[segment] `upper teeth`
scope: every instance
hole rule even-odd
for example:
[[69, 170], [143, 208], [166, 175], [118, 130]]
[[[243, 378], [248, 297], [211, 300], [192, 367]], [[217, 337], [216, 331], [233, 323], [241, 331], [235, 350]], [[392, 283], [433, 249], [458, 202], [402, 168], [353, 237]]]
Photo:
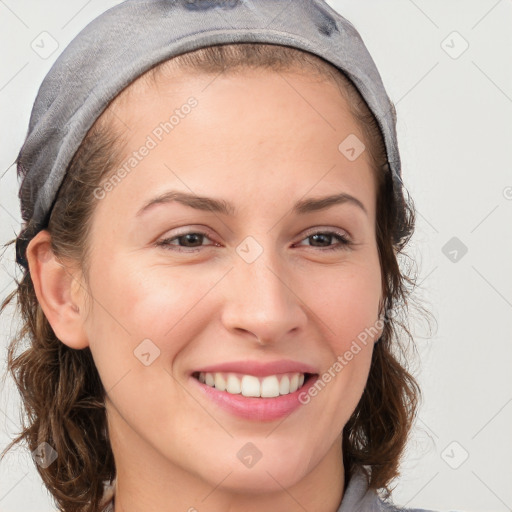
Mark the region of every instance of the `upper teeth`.
[[305, 377], [303, 373], [293, 373], [268, 376], [261, 378], [251, 375], [246, 375], [230, 373], [226, 374], [217, 372], [216, 373], [200, 372], [198, 377], [200, 382], [204, 383], [209, 386], [233, 394], [241, 394], [247, 397], [276, 397], [280, 395], [285, 395], [294, 392], [303, 385]]

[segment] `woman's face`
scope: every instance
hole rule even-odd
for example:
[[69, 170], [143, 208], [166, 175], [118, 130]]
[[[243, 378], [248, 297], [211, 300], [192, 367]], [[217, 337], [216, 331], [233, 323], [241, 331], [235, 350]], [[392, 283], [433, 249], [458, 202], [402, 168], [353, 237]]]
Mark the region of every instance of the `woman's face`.
[[[219, 485], [229, 490], [269, 492], [327, 473], [341, 475], [341, 431], [358, 403], [367, 380], [374, 342], [381, 333], [375, 334], [382, 288], [375, 228], [376, 188], [367, 151], [361, 153], [363, 136], [336, 86], [290, 73], [281, 74], [260, 70], [216, 76], [176, 74], [176, 79], [136, 88], [115, 109], [116, 129], [125, 129], [126, 145], [116, 178], [95, 193], [99, 197], [90, 232], [91, 264], [88, 279], [91, 308], [83, 320], [91, 350], [106, 391], [109, 428], [119, 475], [131, 473], [169, 485], [171, 474], [204, 483], [207, 490]], [[356, 199], [315, 202], [341, 193]], [[304, 386], [292, 393], [286, 392], [301, 383], [305, 373]], [[263, 392], [267, 397], [245, 397]]]

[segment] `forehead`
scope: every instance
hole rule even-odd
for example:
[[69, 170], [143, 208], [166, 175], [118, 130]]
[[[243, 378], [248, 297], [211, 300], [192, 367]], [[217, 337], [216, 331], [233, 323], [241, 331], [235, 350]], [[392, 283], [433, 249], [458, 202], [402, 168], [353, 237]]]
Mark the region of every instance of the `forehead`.
[[[126, 141], [136, 142], [142, 130], [148, 131], [151, 122], [165, 123], [174, 111], [178, 112], [192, 96], [199, 105], [180, 128], [172, 133], [174, 138], [193, 124], [197, 128], [194, 118], [199, 118], [202, 126], [207, 120], [218, 128], [231, 125], [250, 130], [251, 139], [297, 139], [312, 132], [318, 135], [315, 139], [317, 146], [329, 133], [330, 139], [343, 141], [346, 135], [356, 135], [360, 140], [364, 140], [364, 135], [359, 124], [352, 114], [345, 95], [340, 92], [340, 84], [315, 72], [293, 68], [284, 72], [259, 68], [228, 69], [220, 73], [209, 73], [183, 68], [169, 67], [172, 60], [153, 70], [164, 69], [162, 74], [147, 73], [131, 84], [114, 100], [108, 109], [109, 113], [114, 113], [111, 120], [124, 132]], [[273, 128], [290, 126], [290, 121], [292, 129], [279, 131]], [[254, 125], [259, 120], [269, 121], [266, 125]], [[242, 133], [236, 132], [237, 138], [241, 138]], [[213, 130], [209, 136], [216, 136]]]
[[[127, 190], [133, 187], [132, 195], [151, 189], [156, 190], [172, 183], [182, 189], [189, 184], [197, 193], [215, 191], [217, 195], [226, 196], [226, 191], [266, 189], [280, 200], [286, 197], [285, 191], [301, 196], [309, 189], [326, 192], [336, 188], [354, 195], [365, 194], [368, 211], [372, 211], [374, 200], [374, 180], [368, 155], [364, 151], [357, 160], [350, 161], [339, 148], [348, 139], [363, 142], [364, 136], [358, 123], [351, 113], [345, 96], [341, 94], [336, 83], [295, 72], [277, 72], [260, 68], [218, 74], [190, 72], [185, 69], [175, 71], [172, 76], [162, 74], [154, 80], [149, 75], [133, 84], [115, 104], [113, 120], [117, 129], [121, 129], [126, 143], [123, 158], [125, 162], [151, 139], [154, 146], [144, 160], [137, 164], [137, 173], [132, 173], [123, 186]], [[189, 108], [191, 97], [196, 105]]]
[[[223, 84], [213, 88], [219, 98], [224, 89], [227, 94], [231, 94], [242, 89], [249, 95], [260, 90], [278, 96], [284, 84], [288, 85], [286, 92], [291, 95], [292, 91], [328, 122], [325, 112], [320, 112], [318, 103], [334, 101], [348, 110], [346, 95], [341, 92], [346, 88], [338, 72], [329, 63], [306, 63], [302, 66], [291, 62], [286, 70], [280, 71], [259, 66], [246, 66], [235, 65], [220, 71], [209, 71], [193, 68], [180, 62], [177, 57], [161, 63], [142, 75], [129, 85], [113, 100], [105, 113], [122, 110], [125, 115], [138, 114], [149, 105], [149, 100], [174, 102], [179, 108], [179, 97], [186, 93], [195, 93], [196, 97], [207, 94], [206, 91], [214, 82]], [[306, 83], [309, 89], [315, 85], [315, 98], [306, 98], [307, 93], [304, 89]]]

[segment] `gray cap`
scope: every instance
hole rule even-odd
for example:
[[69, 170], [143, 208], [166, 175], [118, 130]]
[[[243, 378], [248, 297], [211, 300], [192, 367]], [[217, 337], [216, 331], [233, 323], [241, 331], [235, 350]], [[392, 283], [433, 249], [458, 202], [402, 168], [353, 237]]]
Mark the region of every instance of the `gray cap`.
[[23, 177], [19, 192], [23, 228], [16, 242], [16, 258], [19, 264], [29, 268], [25, 256], [27, 244], [47, 224], [51, 210], [70, 161], [90, 128], [115, 96], [144, 72], [171, 57], [211, 45], [244, 42], [276, 44], [299, 48], [321, 57], [340, 69], [354, 83], [376, 118], [384, 138], [395, 194], [402, 198], [402, 186], [394, 107], [389, 99], [376, 66], [361, 37], [352, 24], [322, 0], [127, 0], [103, 13], [86, 26], [63, 51], [42, 82], [33, 106], [28, 133], [17, 159], [18, 177]]

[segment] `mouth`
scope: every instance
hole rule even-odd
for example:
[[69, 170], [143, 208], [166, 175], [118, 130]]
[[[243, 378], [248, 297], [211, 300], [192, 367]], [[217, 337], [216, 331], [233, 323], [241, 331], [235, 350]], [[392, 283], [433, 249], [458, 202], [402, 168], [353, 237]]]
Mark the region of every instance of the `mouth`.
[[220, 392], [225, 392], [232, 395], [239, 395], [249, 398], [275, 398], [295, 393], [308, 385], [318, 374], [310, 373], [290, 372], [279, 374], [260, 376], [230, 372], [201, 372], [197, 371], [192, 373], [192, 377], [201, 383]]
[[242, 360], [219, 363], [204, 367], [197, 368], [189, 374], [192, 388], [197, 390], [202, 399], [230, 414], [249, 421], [264, 422], [278, 420], [296, 411], [301, 410], [304, 404], [301, 400], [302, 394], [307, 393], [310, 387], [314, 386], [319, 377], [316, 367], [302, 362], [289, 359], [282, 359], [273, 361]]

